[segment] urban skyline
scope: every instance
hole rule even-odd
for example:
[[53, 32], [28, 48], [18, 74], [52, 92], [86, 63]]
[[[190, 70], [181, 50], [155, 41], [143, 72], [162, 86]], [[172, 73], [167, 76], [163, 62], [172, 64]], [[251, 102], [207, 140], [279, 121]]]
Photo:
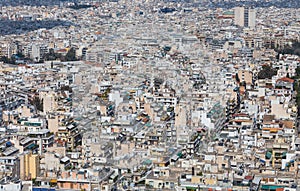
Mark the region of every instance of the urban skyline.
[[65, 190], [106, 191], [133, 190], [220, 191], [257, 191], [261, 190], [290, 191], [300, 191], [300, 157], [299, 117], [300, 99], [300, 10], [298, 1], [237, 1], [233, 0], [197, 1], [116, 0], [24, 1], [1, 0], [0, 5], [0, 186], [0, 191], [61, 191]]

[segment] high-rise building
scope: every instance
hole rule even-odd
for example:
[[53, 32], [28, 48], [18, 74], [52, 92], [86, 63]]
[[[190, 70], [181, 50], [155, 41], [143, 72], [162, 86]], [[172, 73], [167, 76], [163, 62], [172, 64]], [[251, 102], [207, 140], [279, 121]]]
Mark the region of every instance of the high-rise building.
[[248, 9], [248, 27], [251, 28], [255, 28], [256, 24], [256, 10], [254, 9]]
[[234, 21], [235, 25], [237, 25], [243, 27], [255, 28], [256, 22], [255, 23], [256, 17], [256, 13], [255, 9], [253, 9], [242, 7], [235, 7], [234, 10]]
[[23, 180], [33, 179], [39, 176], [40, 162], [39, 155], [36, 155], [31, 153], [27, 153], [27, 154], [22, 155], [18, 158], [20, 158], [20, 178]]
[[235, 7], [234, 10], [234, 21], [235, 25], [242, 26], [243, 28], [244, 24], [244, 7]]

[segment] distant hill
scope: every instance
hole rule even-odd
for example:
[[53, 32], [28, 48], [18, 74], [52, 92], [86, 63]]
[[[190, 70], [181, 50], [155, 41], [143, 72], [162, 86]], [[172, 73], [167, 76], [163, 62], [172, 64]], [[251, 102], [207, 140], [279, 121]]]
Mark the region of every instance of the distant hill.
[[0, 6], [25, 6], [23, 5], [32, 6], [47, 6], [60, 5], [61, 2], [74, 2], [74, 3], [78, 1], [79, 0], [0, 0]]
[[[267, 7], [290, 8], [300, 8], [300, 0], [242, 0], [244, 1], [238, 0], [185, 0], [161, 0], [164, 2], [178, 2], [185, 3], [197, 6], [199, 6], [199, 5], [204, 8], [230, 8], [238, 6], [259, 7]], [[0, 6], [21, 6], [25, 5], [30, 6], [47, 6], [60, 5], [62, 2], [83, 3], [84, 1], [81, 0], [0, 0]], [[100, 0], [104, 2], [111, 1], [117, 2], [119, 0]], [[86, 1], [84, 2], [90, 2], [93, 0], [84, 0]]]
[[[298, 0], [256, 0], [258, 1], [250, 0], [246, 0], [242, 1], [238, 0], [230, 0], [226, 1], [222, 0], [204, 0], [202, 4], [203, 7], [212, 8], [220, 7], [225, 8], [231, 8], [239, 6], [254, 7], [269, 7], [288, 8], [300, 8], [300, 1]], [[203, 3], [206, 2], [206, 5]]]
[[58, 26], [67, 26], [65, 27], [72, 25], [72, 23], [70, 22], [61, 21], [57, 20], [53, 20], [33, 21], [18, 21], [4, 20], [0, 20], [0, 35], [20, 34], [26, 33], [28, 32], [42, 28], [50, 29], [55, 27]]

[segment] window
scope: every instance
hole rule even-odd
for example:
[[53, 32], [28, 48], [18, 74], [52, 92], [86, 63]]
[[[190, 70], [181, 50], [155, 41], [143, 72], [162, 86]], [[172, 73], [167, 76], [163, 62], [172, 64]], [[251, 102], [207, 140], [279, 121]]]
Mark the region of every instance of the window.
[[170, 182], [170, 187], [171, 189], [174, 188], [174, 182]]
[[154, 182], [153, 181], [149, 181], [149, 185], [152, 186], [154, 185]]

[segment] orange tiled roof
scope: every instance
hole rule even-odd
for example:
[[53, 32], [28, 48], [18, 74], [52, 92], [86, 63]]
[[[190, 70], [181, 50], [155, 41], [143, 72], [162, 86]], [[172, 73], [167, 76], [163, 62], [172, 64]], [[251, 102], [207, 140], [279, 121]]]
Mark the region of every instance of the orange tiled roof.
[[286, 77], [284, 77], [279, 79], [275, 82], [282, 81], [292, 83], [294, 83], [294, 80]]

